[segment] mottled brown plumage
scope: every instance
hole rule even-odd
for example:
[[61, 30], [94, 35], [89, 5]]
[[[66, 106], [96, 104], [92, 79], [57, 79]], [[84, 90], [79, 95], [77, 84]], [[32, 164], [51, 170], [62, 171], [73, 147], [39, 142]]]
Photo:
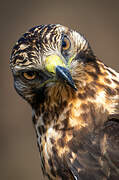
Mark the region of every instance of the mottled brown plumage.
[[10, 62], [10, 66], [13, 74], [15, 89], [24, 99], [30, 103], [33, 113], [33, 121], [37, 136], [42, 168], [44, 174], [51, 180], [63, 180], [67, 179], [72, 180], [119, 180], [119, 122], [118, 118], [119, 112], [119, 73], [107, 66], [95, 56], [87, 40], [80, 34], [61, 25], [42, 25], [33, 28], [23, 35], [16, 44], [13, 49]]

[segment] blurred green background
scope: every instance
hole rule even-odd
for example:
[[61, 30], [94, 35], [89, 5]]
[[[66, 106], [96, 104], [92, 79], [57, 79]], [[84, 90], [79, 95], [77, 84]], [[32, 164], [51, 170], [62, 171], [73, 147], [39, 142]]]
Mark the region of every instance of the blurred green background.
[[64, 0], [66, 1], [48, 0], [39, 1], [33, 0], [19, 0], [21, 1], [13, 0], [5, 0], [0, 2], [0, 20], [1, 24], [0, 33], [0, 59], [0, 68], [1, 66], [0, 75], [1, 79], [0, 88], [0, 116], [1, 114], [0, 123], [0, 180], [43, 180], [42, 175], [40, 168], [40, 162], [39, 155], [36, 143], [36, 138], [34, 130], [32, 124], [31, 115], [32, 115], [30, 106], [23, 100], [18, 96], [13, 87], [13, 82], [12, 75], [9, 68], [9, 59], [12, 47], [19, 37], [26, 31], [30, 28], [36, 25], [51, 23], [59, 23], [81, 32], [89, 41], [96, 55], [104, 61], [108, 65], [114, 68], [118, 71], [119, 67], [118, 57], [119, 47], [119, 0], [105, 0], [101, 1], [97, 0]]

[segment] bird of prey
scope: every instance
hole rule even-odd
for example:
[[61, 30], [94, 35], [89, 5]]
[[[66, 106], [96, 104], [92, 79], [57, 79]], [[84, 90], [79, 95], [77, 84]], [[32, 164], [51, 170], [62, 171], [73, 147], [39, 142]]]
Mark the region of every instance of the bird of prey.
[[119, 179], [119, 97], [119, 73], [107, 66], [100, 60], [96, 56], [93, 52], [87, 40], [80, 33], [58, 24], [50, 24], [48, 25], [42, 25], [34, 27], [24, 34], [17, 42], [13, 48], [10, 60], [10, 65], [14, 79], [14, 85], [17, 93], [25, 99], [32, 106], [32, 119], [36, 132], [41, 161], [42, 173], [50, 180], [115, 180]]

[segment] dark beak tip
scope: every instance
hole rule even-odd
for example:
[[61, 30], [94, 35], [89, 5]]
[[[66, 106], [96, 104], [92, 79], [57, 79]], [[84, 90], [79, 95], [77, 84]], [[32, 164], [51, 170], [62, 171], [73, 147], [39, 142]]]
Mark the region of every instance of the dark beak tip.
[[57, 66], [56, 69], [56, 74], [59, 79], [62, 79], [66, 81], [67, 83], [67, 85], [68, 83], [70, 87], [72, 87], [76, 92], [77, 90], [77, 89], [71, 75], [68, 69], [64, 67], [60, 66]]

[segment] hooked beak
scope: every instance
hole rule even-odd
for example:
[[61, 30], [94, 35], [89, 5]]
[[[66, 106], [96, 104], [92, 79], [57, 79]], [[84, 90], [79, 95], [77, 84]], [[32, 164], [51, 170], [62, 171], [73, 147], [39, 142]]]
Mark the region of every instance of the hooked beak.
[[51, 55], [47, 57], [46, 56], [45, 66], [48, 72], [50, 72], [56, 74], [56, 77], [60, 79], [60, 80], [64, 80], [66, 83], [76, 91], [77, 89], [70, 73], [68, 69], [60, 57], [56, 55]]
[[70, 87], [71, 86], [76, 92], [77, 89], [71, 75], [68, 69], [61, 66], [56, 66], [56, 75], [58, 78], [67, 82], [67, 85], [68, 83]]

